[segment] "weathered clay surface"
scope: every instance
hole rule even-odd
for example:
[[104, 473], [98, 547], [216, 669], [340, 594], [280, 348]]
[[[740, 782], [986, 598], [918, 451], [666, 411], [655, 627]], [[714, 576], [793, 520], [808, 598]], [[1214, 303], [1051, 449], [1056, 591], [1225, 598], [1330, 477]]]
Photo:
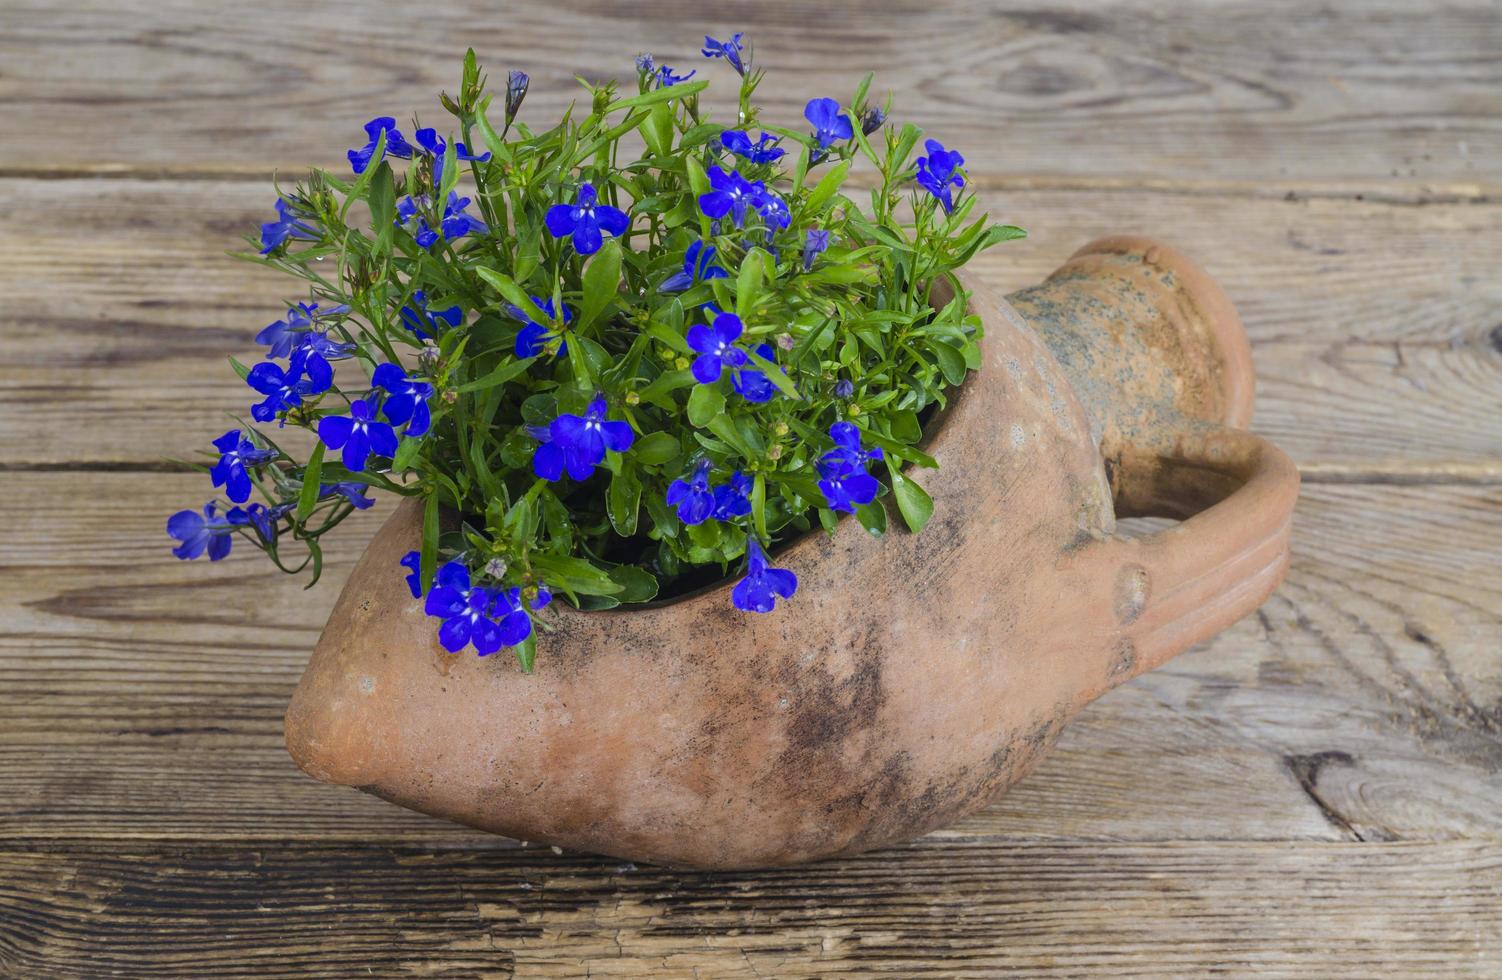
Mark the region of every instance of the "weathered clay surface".
[[[320, 779], [361, 788], [393, 802], [510, 836], [663, 864], [726, 868], [787, 864], [871, 848], [941, 826], [983, 805], [1030, 770], [1073, 714], [1109, 687], [1164, 660], [1256, 608], [1283, 574], [1297, 474], [1282, 454], [1257, 438], [1214, 423], [1246, 421], [1251, 381], [1233, 311], [1204, 275], [1162, 246], [1118, 240], [1095, 252], [1126, 263], [1108, 270], [1065, 269], [1099, 301], [1035, 332], [1007, 303], [972, 282], [972, 307], [985, 318], [984, 364], [942, 420], [928, 450], [943, 468], [922, 474], [937, 508], [926, 532], [873, 538], [854, 522], [793, 542], [776, 559], [799, 575], [799, 595], [772, 615], [741, 614], [729, 602], [730, 583], [659, 608], [585, 613], [554, 603], [532, 676], [521, 674], [512, 658], [446, 654], [437, 646], [431, 622], [408, 594], [398, 559], [418, 541], [419, 510], [404, 503], [373, 540], [341, 596], [287, 713], [286, 741], [299, 766]], [[1135, 512], [1203, 513], [1148, 539], [1117, 539], [1102, 440]], [[1127, 424], [1112, 424], [1112, 385], [1152, 388], [1155, 406]], [[1092, 322], [1123, 337], [1116, 349], [1088, 339]], [[1173, 374], [1196, 357], [1203, 373], [1175, 390]], [[1071, 287], [1059, 286], [1047, 299], [1061, 318]], [[1114, 315], [1113, 291], [1133, 313], [1128, 321]], [[1054, 356], [1071, 343], [1093, 356]], [[1131, 339], [1138, 321], [1155, 335]]]

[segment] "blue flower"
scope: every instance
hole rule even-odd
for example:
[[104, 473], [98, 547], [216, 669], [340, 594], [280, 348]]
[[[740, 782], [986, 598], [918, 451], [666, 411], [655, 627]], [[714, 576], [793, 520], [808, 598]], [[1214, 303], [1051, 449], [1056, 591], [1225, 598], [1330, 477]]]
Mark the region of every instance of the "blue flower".
[[384, 363], [376, 367], [372, 377], [372, 384], [389, 392], [383, 403], [382, 409], [387, 419], [394, 424], [406, 423], [404, 434], [409, 437], [420, 437], [430, 429], [431, 421], [428, 400], [434, 393], [433, 385], [408, 377], [398, 364]]
[[835, 397], [844, 400], [849, 400], [854, 394], [854, 383], [848, 379], [842, 379], [836, 383], [834, 390]]
[[885, 123], [887, 116], [884, 108], [872, 106], [863, 112], [860, 120], [862, 133], [867, 136], [871, 135]]
[[[441, 187], [443, 180], [442, 167], [447, 145], [443, 137], [439, 136], [434, 128], [423, 128], [415, 131], [414, 138], [423, 151], [435, 159], [433, 173], [435, 187]], [[488, 151], [478, 155], [473, 154], [463, 142], [455, 142], [456, 161], [488, 162], [493, 155]]]
[[853, 128], [849, 116], [840, 112], [840, 106], [835, 100], [827, 98], [816, 98], [808, 102], [804, 113], [805, 117], [814, 127], [813, 136], [817, 139], [820, 149], [826, 150], [837, 140], [850, 140], [853, 136]]
[[754, 484], [750, 477], [738, 470], [733, 473], [729, 482], [715, 487], [713, 491], [714, 501], [714, 511], [712, 515], [716, 520], [729, 521], [750, 514], [752, 509], [749, 497]]
[[280, 246], [289, 238], [308, 240], [317, 240], [319, 236], [315, 229], [304, 222], [295, 207], [284, 199], [280, 198], [274, 203], [278, 216], [278, 221], [261, 224], [261, 254], [268, 254]]
[[759, 543], [753, 538], [747, 543], [747, 571], [745, 577], [732, 589], [732, 600], [735, 607], [743, 611], [765, 613], [773, 610], [777, 597], [791, 598], [797, 590], [797, 576], [789, 570], [770, 567], [767, 563], [767, 558]]
[[828, 230], [815, 228], [807, 232], [802, 259], [804, 272], [811, 270], [817, 256], [828, 249], [831, 234]]
[[822, 478], [817, 483], [831, 511], [853, 513], [856, 506], [872, 503], [879, 491], [879, 482], [862, 468], [847, 462], [826, 463], [822, 461], [817, 468]]
[[227, 518], [217, 516], [215, 504], [211, 502], [204, 505], [201, 515], [190, 509], [177, 512], [168, 519], [166, 526], [167, 534], [181, 543], [173, 549], [173, 554], [181, 560], [195, 559], [206, 551], [211, 561], [217, 561], [229, 555], [232, 546], [234, 526]]
[[821, 457], [821, 463], [831, 463], [846, 462], [855, 466], [864, 467], [868, 462], [883, 459], [883, 450], [877, 446], [869, 450], [862, 449], [860, 431], [856, 425], [846, 420], [832, 424], [828, 433], [836, 446]]
[[[495, 593], [492, 614], [498, 623], [501, 646], [513, 646], [525, 640], [532, 633], [532, 620], [523, 607], [519, 586]], [[551, 601], [551, 593], [540, 587], [537, 599], [533, 599], [532, 608], [537, 610]]]
[[671, 68], [665, 65], [657, 69], [656, 76], [661, 87], [669, 87], [688, 80], [696, 74], [696, 70], [692, 70], [683, 75], [675, 74]]
[[675, 479], [669, 487], [665, 497], [666, 504], [677, 508], [677, 517], [686, 525], [695, 526], [710, 518], [715, 508], [715, 496], [710, 486], [708, 477], [712, 462], [706, 459], [698, 463], [690, 480]]
[[836, 446], [819, 459], [818, 470], [822, 479], [817, 483], [831, 510], [853, 513], [856, 506], [872, 503], [879, 491], [880, 483], [866, 471], [866, 464], [870, 461], [883, 459], [883, 452], [878, 446], [869, 450], [862, 449], [859, 429], [851, 422], [837, 422], [830, 427], [830, 435]]
[[603, 395], [597, 395], [589, 405], [584, 416], [561, 414], [543, 431], [532, 430], [533, 435], [544, 440], [534, 453], [533, 466], [536, 476], [551, 482], [558, 480], [565, 471], [573, 480], [582, 481], [591, 475], [595, 467], [604, 460], [606, 451], [624, 452], [634, 443], [634, 435], [628, 422], [606, 420], [607, 403]]
[[545, 223], [548, 230], [556, 239], [571, 235], [575, 250], [583, 257], [597, 252], [603, 243], [602, 235], [619, 236], [627, 230], [630, 220], [626, 212], [612, 206], [597, 203], [597, 192], [591, 183], [583, 183], [579, 188], [575, 204], [560, 204], [552, 206], [545, 215]]
[[692, 373], [698, 383], [705, 384], [713, 383], [719, 379], [724, 367], [739, 368], [748, 361], [745, 351], [733, 345], [743, 332], [742, 322], [736, 315], [720, 312], [715, 318], [713, 327], [700, 324], [690, 328], [687, 334], [687, 344], [700, 355], [692, 363]]
[[357, 399], [350, 404], [350, 416], [326, 416], [318, 421], [318, 436], [329, 449], [342, 450], [342, 460], [345, 468], [353, 472], [363, 471], [371, 454], [389, 458], [397, 453], [398, 441], [391, 424], [376, 420], [374, 406], [364, 399]]
[[689, 246], [685, 255], [682, 271], [674, 274], [664, 281], [658, 289], [662, 292], [674, 292], [690, 288], [696, 282], [728, 277], [728, 271], [713, 263], [717, 251], [714, 246], [703, 241], [696, 241]]
[[239, 430], [235, 429], [214, 440], [213, 444], [221, 453], [220, 459], [210, 471], [213, 487], [225, 487], [227, 496], [232, 502], [241, 503], [248, 499], [252, 490], [252, 482], [247, 471], [248, 467], [261, 466], [280, 455], [274, 450], [259, 448]]
[[410, 571], [405, 577], [413, 598], [420, 598], [422, 594], [421, 571], [421, 557], [419, 551], [413, 550], [404, 555], [399, 564]]
[[758, 141], [753, 144], [747, 132], [741, 131], [725, 131], [720, 136], [722, 145], [736, 155], [746, 159], [753, 164], [769, 164], [777, 161], [785, 154], [785, 150], [776, 147], [782, 138], [762, 131]]
[[341, 496], [357, 510], [363, 510], [373, 506], [374, 502], [366, 495], [369, 489], [367, 485], [353, 481], [344, 481], [331, 484], [321, 484], [319, 496], [321, 500], [333, 496]]
[[[552, 340], [562, 337], [563, 329], [555, 332], [549, 326], [533, 321], [522, 308], [509, 304], [505, 307], [512, 317], [523, 320], [525, 325], [519, 330], [515, 340], [515, 354], [519, 359], [540, 356]], [[557, 321], [557, 314], [551, 297], [545, 299], [534, 296], [531, 301], [548, 317], [550, 325]], [[561, 304], [563, 312], [563, 325], [565, 329], [573, 319], [573, 311], [565, 304]], [[564, 357], [567, 353], [567, 341], [560, 339], [557, 354]]]
[[377, 117], [366, 124], [364, 128], [369, 140], [362, 148], [349, 150], [347, 155], [355, 174], [361, 174], [373, 163], [379, 163], [379, 159], [373, 159], [377, 142], [382, 132], [385, 131], [385, 153], [397, 158], [408, 159], [413, 155], [413, 149], [397, 129], [394, 117]]
[[[766, 241], [769, 245], [773, 241], [776, 231], [785, 229], [791, 224], [791, 214], [784, 200], [771, 192], [762, 192], [754, 202], [766, 228]], [[773, 249], [774, 257], [777, 252]]]
[[277, 320], [261, 330], [255, 337], [255, 343], [270, 345], [266, 356], [271, 359], [288, 357], [298, 349], [316, 347], [326, 359], [336, 359], [352, 352], [356, 344], [342, 344], [329, 340], [325, 331], [316, 342], [308, 337], [314, 331], [318, 320], [349, 313], [349, 305], [341, 304], [322, 311], [317, 303], [298, 303], [296, 307], [288, 307], [287, 318]]
[[430, 310], [428, 297], [424, 290], [415, 290], [412, 295], [412, 303], [401, 307], [400, 316], [405, 326], [420, 339], [427, 339], [440, 333], [445, 329], [459, 326], [463, 319], [463, 313], [461, 307], [457, 305], [441, 310]]
[[917, 168], [914, 180], [940, 202], [947, 213], [952, 211], [953, 205], [950, 187], [961, 188], [965, 187], [965, 179], [959, 171], [964, 164], [964, 158], [959, 152], [946, 150], [937, 140], [929, 139], [924, 143], [929, 156], [917, 158]]
[[259, 503], [253, 503], [244, 508], [234, 507], [226, 515], [227, 523], [236, 526], [250, 526], [254, 528], [261, 539], [266, 542], [275, 541], [278, 535], [280, 519], [295, 508], [295, 503], [283, 503], [269, 508]]
[[279, 365], [269, 361], [257, 364], [247, 375], [246, 382], [252, 389], [266, 396], [264, 400], [251, 408], [251, 416], [258, 422], [268, 422], [278, 414], [300, 405], [304, 398], [327, 391], [332, 386], [332, 370], [326, 361], [321, 358], [310, 361], [305, 352], [299, 351], [291, 356], [288, 368], [284, 371]]
[[529, 77], [527, 73], [517, 70], [511, 70], [508, 75], [505, 103], [505, 120], [508, 127], [517, 114], [529, 88]]
[[713, 219], [718, 219], [730, 214], [736, 228], [743, 226], [746, 211], [749, 206], [756, 204], [766, 187], [762, 182], [747, 182], [735, 169], [727, 173], [717, 165], [709, 167], [708, 176], [712, 190], [699, 196], [699, 205], [704, 214]]
[[744, 32], [737, 32], [727, 41], [721, 42], [712, 37], [706, 35], [704, 45], [701, 52], [706, 58], [714, 59], [723, 57], [740, 75], [744, 76], [749, 65], [749, 59], [743, 57], [742, 40]]
[[639, 73], [646, 75], [650, 75], [655, 73], [655, 64], [653, 55], [649, 53], [639, 53], [635, 59], [635, 65]]
[[529, 605], [531, 609], [536, 610], [541, 609], [549, 605], [553, 597], [549, 588], [544, 584], [539, 583], [536, 587], [536, 593]]
[[[447, 241], [453, 241], [468, 234], [488, 232], [488, 227], [479, 219], [464, 213], [471, 202], [470, 198], [459, 196], [457, 192], [451, 191], [447, 200], [443, 216], [440, 221], [441, 237]], [[429, 204], [427, 198], [407, 196], [398, 202], [395, 224], [405, 228], [415, 217], [417, 226], [412, 236], [420, 248], [428, 249], [439, 241], [440, 233], [432, 228], [425, 215], [419, 212]]]
[[[748, 366], [732, 373], [732, 388], [749, 402], [758, 404], [768, 402], [776, 394], [776, 387], [763, 371], [753, 366]], [[756, 347], [756, 353], [766, 361], [774, 362], [775, 352], [769, 345], [761, 344]]]
[[471, 585], [469, 572], [461, 562], [449, 561], [439, 569], [425, 603], [425, 612], [430, 616], [444, 620], [438, 632], [439, 643], [450, 652], [458, 652], [471, 642], [480, 656], [488, 655], [499, 649], [503, 643], [501, 626], [491, 619], [491, 610], [497, 597], [491, 590]]

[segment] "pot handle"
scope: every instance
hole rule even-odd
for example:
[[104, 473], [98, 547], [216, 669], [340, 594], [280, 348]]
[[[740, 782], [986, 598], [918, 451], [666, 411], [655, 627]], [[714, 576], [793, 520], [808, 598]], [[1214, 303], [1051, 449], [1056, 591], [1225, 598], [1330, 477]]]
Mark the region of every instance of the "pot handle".
[[1185, 421], [1177, 430], [1159, 434], [1150, 448], [1127, 449], [1110, 467], [1118, 516], [1167, 516], [1184, 518], [1178, 525], [1138, 538], [1114, 538], [1104, 543], [1114, 567], [1112, 604], [1122, 633], [1112, 654], [1109, 683], [1116, 683], [1157, 666], [1196, 643], [1209, 638], [1255, 610], [1279, 584], [1288, 565], [1291, 521], [1301, 479], [1288, 455], [1258, 435], [1212, 423]]

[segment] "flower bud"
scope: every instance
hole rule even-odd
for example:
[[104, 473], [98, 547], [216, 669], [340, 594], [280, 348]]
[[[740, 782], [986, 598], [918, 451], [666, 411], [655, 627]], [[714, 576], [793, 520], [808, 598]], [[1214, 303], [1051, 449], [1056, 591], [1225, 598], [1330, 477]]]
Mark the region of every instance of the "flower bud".
[[789, 431], [789, 425], [784, 421], [778, 421], [773, 427], [773, 432], [778, 436], [785, 436]]
[[786, 351], [791, 351], [795, 346], [795, 341], [793, 337], [790, 333], [785, 332], [777, 335], [776, 340], [777, 347]]
[[784, 451], [782, 444], [774, 444], [767, 450], [767, 459], [775, 461], [782, 457]]
[[444, 403], [450, 405], [456, 404], [458, 397], [458, 393], [453, 389], [448, 389], [443, 391], [441, 397]]
[[640, 404], [641, 398], [640, 394], [635, 391], [628, 391], [625, 396], [625, 401], [627, 405], [634, 406]]
[[858, 416], [862, 414], [864, 410], [858, 403], [852, 402], [848, 407], [849, 414], [853, 416]]
[[441, 357], [441, 352], [438, 346], [432, 340], [425, 340], [423, 347], [418, 356], [418, 363], [423, 372], [431, 376], [435, 374]]
[[886, 114], [882, 108], [873, 106], [867, 109], [861, 116], [861, 127], [863, 135], [869, 136], [884, 124], [886, 120]]
[[842, 379], [835, 385], [834, 392], [835, 397], [843, 400], [847, 400], [854, 396], [854, 383], [847, 379]]
[[508, 562], [504, 558], [498, 557], [494, 557], [487, 562], [484, 568], [485, 573], [493, 579], [500, 580], [505, 574], [509, 566]]
[[529, 85], [529, 77], [525, 72], [513, 70], [509, 72], [505, 104], [505, 119], [508, 126], [514, 119], [527, 93]]
[[691, 363], [688, 357], [678, 356], [674, 362], [675, 367], [680, 370], [685, 370], [689, 368]]

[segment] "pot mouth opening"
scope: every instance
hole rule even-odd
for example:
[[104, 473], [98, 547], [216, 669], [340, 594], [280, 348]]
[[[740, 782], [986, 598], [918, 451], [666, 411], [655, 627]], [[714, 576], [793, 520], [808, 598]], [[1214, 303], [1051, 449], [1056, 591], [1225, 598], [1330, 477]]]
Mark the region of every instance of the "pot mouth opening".
[[[593, 615], [626, 615], [669, 607], [730, 587], [738, 578], [739, 572], [717, 574], [712, 567], [706, 569], [706, 579], [645, 602], [594, 610], [573, 610]], [[925, 453], [937, 442], [949, 419], [968, 394], [972, 379], [968, 375], [963, 382], [946, 390], [946, 402], [941, 406], [937, 403], [930, 404], [919, 415], [922, 436], [916, 446]], [[835, 532], [826, 532], [822, 526], [815, 526], [774, 543], [767, 553], [770, 560], [806, 546], [819, 534], [836, 534], [854, 515], [838, 514]], [[954, 290], [948, 281], [941, 280], [932, 286], [933, 305], [937, 308], [948, 302]], [[678, 578], [680, 584], [691, 577], [691, 573]], [[906, 473], [913, 464], [906, 464], [901, 470]]]

